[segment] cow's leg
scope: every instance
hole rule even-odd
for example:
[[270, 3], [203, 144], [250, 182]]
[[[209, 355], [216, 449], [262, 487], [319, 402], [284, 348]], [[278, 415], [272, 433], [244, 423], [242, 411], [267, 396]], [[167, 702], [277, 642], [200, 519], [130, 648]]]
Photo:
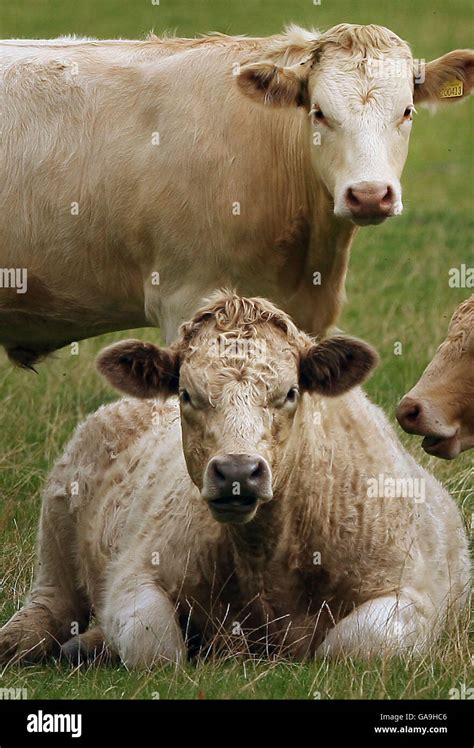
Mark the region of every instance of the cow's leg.
[[45, 495], [41, 514], [37, 560], [37, 567], [33, 588], [26, 603], [0, 630], [0, 662], [6, 662], [20, 659], [37, 660], [58, 650], [60, 644], [70, 638], [72, 634], [82, 630], [86, 627], [89, 615], [89, 607], [82, 593], [78, 590], [76, 582], [76, 572], [72, 549], [75, 545], [75, 528], [68, 510], [68, 496], [59, 495], [50, 489], [50, 493]]
[[77, 628], [81, 630], [87, 625], [88, 612], [85, 608], [82, 600], [72, 600], [64, 597], [62, 587], [57, 585], [52, 579], [48, 586], [35, 587], [28, 601], [0, 630], [0, 663], [22, 659], [30, 661], [35, 661], [59, 651], [60, 644], [70, 638], [72, 631]]
[[429, 634], [433, 634], [436, 628], [436, 621], [430, 601], [419, 596], [404, 595], [402, 590], [399, 595], [389, 595], [365, 602], [336, 624], [329, 632], [317, 650], [316, 655], [328, 656], [347, 655], [366, 657], [385, 654], [392, 655], [409, 650], [422, 650], [429, 642]]
[[160, 327], [161, 336], [167, 345], [177, 339], [180, 325], [192, 317], [204, 297], [214, 290], [214, 284], [209, 287], [196, 287], [196, 282], [188, 283], [183, 278], [176, 290], [163, 294], [164, 285], [155, 285], [149, 280], [145, 283], [144, 292], [145, 316], [149, 325]]
[[106, 597], [101, 620], [106, 641], [126, 665], [132, 667], [151, 667], [157, 664], [180, 662], [186, 656], [186, 649], [177, 618], [175, 608], [167, 594], [150, 578], [145, 579], [136, 576], [123, 579], [118, 585], [116, 580], [110, 579], [110, 592]]
[[65, 657], [71, 664], [77, 665], [84, 661], [93, 661], [100, 663], [114, 656], [107, 647], [105, 642], [105, 638], [102, 630], [98, 625], [81, 634], [77, 635], [69, 639], [61, 648], [61, 656]]

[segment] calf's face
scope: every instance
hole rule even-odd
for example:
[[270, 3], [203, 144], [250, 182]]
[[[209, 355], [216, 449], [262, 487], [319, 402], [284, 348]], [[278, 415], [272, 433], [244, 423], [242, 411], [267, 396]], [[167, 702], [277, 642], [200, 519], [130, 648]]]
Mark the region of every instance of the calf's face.
[[451, 321], [447, 339], [443, 342], [418, 382], [401, 400], [397, 409], [397, 419], [404, 430], [410, 433], [424, 436], [422, 447], [429, 454], [446, 459], [453, 459], [463, 451], [474, 447], [474, 296], [459, 308]]
[[217, 331], [211, 318], [185, 346], [178, 344], [175, 349], [163, 349], [137, 341], [125, 341], [103, 351], [99, 358], [99, 368], [112, 384], [129, 394], [147, 397], [179, 395], [184, 453], [190, 476], [216, 520], [221, 522], [244, 523], [253, 519], [260, 505], [273, 499], [273, 471], [285, 457], [285, 449], [290, 441], [298, 408], [305, 407], [301, 396], [306, 392], [317, 392], [330, 396], [342, 394], [365, 379], [376, 362], [376, 354], [363, 342], [339, 336], [313, 345], [307, 340], [301, 348], [270, 322], [260, 324], [255, 337], [243, 337]]
[[[415, 103], [458, 100], [470, 92], [473, 78], [474, 54], [466, 50], [453, 52], [425, 66], [414, 62], [408, 45], [387, 29], [377, 26], [352, 26], [343, 24], [320, 36], [306, 62], [283, 68], [270, 62], [253, 63], [242, 68], [238, 81], [242, 90], [254, 99], [272, 106], [301, 107], [308, 111], [307, 134], [312, 165], [333, 200], [335, 215], [359, 225], [376, 224], [391, 216], [401, 215], [403, 209], [400, 179], [407, 155]], [[446, 85], [455, 81], [460, 85], [447, 89]]]

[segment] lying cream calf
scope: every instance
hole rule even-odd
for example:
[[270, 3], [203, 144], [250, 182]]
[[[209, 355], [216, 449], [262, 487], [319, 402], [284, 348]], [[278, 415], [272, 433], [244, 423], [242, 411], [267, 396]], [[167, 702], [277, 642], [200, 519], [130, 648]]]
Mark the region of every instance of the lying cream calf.
[[[269, 302], [220, 291], [182, 330], [179, 341], [167, 350], [139, 341], [124, 341], [102, 351], [98, 368], [116, 388], [143, 400], [126, 399], [99, 409], [80, 426], [50, 476], [44, 498], [39, 534], [38, 567], [29, 602], [0, 630], [0, 656], [3, 661], [27, 654], [30, 658], [53, 652], [58, 643], [70, 657], [96, 649], [102, 641], [129, 666], [149, 667], [160, 661], [177, 661], [204, 646], [298, 657], [344, 653], [365, 656], [425, 648], [440, 631], [450, 610], [460, 610], [468, 586], [468, 558], [465, 532], [458, 508], [442, 486], [404, 451], [381, 410], [357, 388], [376, 363], [376, 354], [363, 342], [339, 336], [315, 343]], [[85, 633], [91, 610], [96, 614], [97, 628]]]

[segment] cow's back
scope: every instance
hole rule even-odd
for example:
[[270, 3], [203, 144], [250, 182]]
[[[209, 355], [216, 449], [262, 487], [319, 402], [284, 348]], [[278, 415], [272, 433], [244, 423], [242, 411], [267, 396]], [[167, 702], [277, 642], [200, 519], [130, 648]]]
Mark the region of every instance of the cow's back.
[[[300, 109], [272, 110], [249, 101], [236, 86], [235, 65], [249, 57], [249, 49], [239, 40], [160, 54], [160, 45], [130, 46], [130, 52], [120, 56], [120, 43], [2, 47], [2, 146], [0, 192], [4, 221], [0, 246], [0, 266], [28, 268], [28, 294], [17, 295], [13, 289], [1, 292], [0, 307], [15, 314], [15, 328], [20, 340], [7, 340], [13, 319], [0, 318], [0, 341], [13, 344], [48, 333], [50, 349], [81, 338], [81, 325], [94, 333], [159, 323], [167, 340], [174, 337], [179, 321], [191, 315], [202, 297], [223, 284], [239, 287], [248, 294], [266, 295], [283, 304], [302, 281], [308, 248], [309, 146], [302, 137], [306, 114]], [[152, 283], [153, 273], [159, 273], [159, 283]]]

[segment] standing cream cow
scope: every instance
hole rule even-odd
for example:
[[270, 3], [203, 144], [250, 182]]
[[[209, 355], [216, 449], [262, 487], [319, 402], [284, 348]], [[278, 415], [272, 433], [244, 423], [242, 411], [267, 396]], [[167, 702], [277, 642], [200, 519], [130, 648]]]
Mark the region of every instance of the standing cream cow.
[[[466, 595], [469, 568], [465, 533], [459, 511], [447, 491], [403, 450], [384, 415], [356, 386], [367, 376], [377, 357], [364, 342], [338, 336], [316, 344], [268, 301], [220, 293], [183, 328], [179, 341], [167, 350], [132, 339], [107, 348], [99, 357], [99, 368], [115, 387], [137, 397], [171, 398], [168, 403], [127, 399], [99, 409], [78, 430], [50, 476], [41, 514], [38, 571], [29, 601], [0, 632], [0, 658], [4, 661], [27, 653], [30, 658], [51, 651], [57, 641], [70, 656], [97, 647], [102, 640], [130, 666], [150, 666], [162, 660], [179, 661], [189, 648], [232, 645], [253, 651], [297, 657], [344, 653], [364, 656], [424, 649], [441, 630], [450, 609], [458, 611]], [[99, 627], [71, 639], [76, 627], [84, 629], [93, 608]]]
[[451, 319], [447, 337], [439, 347], [435, 355], [416, 384], [401, 400], [397, 409], [397, 418], [401, 426], [409, 433], [423, 436], [422, 447], [429, 454], [446, 459], [453, 459], [466, 450], [474, 448], [474, 295], [458, 306]]
[[380, 222], [403, 211], [400, 178], [407, 154], [414, 104], [460, 101], [471, 92], [474, 53], [457, 49], [418, 70], [407, 44], [385, 27], [342, 24], [322, 33], [294, 28], [270, 38], [212, 36], [197, 40], [152, 38], [144, 42], [57, 39], [49, 41], [10, 40], [0, 43], [0, 109], [2, 114], [0, 148], [0, 341], [14, 361], [26, 365], [68, 342], [114, 330], [159, 325], [168, 343], [175, 338], [180, 323], [194, 312], [203, 296], [226, 283], [249, 295], [263, 294], [293, 315], [298, 325], [310, 333], [323, 333], [336, 319], [342, 304], [351, 243], [358, 226]]

